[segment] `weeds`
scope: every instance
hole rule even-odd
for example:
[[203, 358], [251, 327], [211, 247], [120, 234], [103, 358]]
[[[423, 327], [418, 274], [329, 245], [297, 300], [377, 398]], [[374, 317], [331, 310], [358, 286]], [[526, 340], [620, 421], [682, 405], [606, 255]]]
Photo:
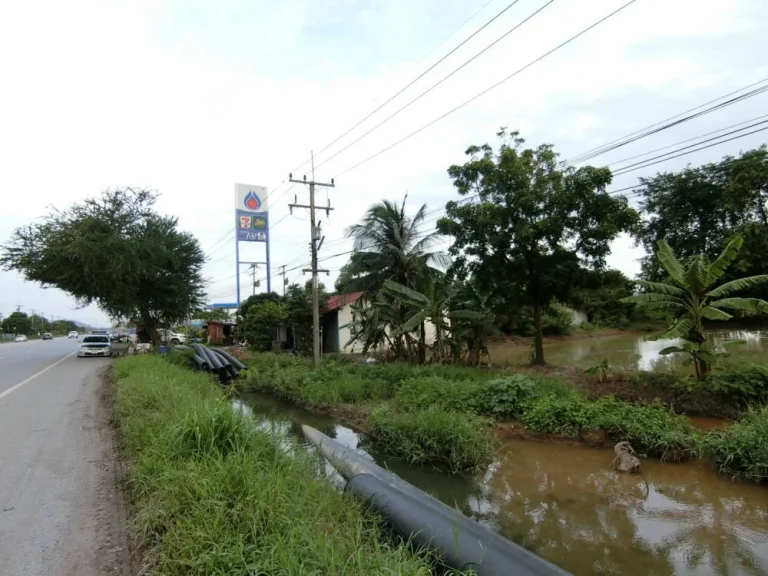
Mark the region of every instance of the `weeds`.
[[726, 430], [711, 432], [704, 437], [702, 444], [702, 452], [709, 457], [722, 473], [744, 478], [756, 482], [768, 482], [768, 406], [750, 409], [744, 417]]
[[370, 432], [369, 440], [381, 450], [394, 456], [400, 457], [414, 464], [431, 463], [444, 465], [453, 473], [472, 471], [482, 467], [491, 461], [494, 451], [494, 439], [489, 430], [489, 421], [471, 413], [450, 411], [434, 406], [428, 408], [406, 411], [394, 409], [388, 406], [381, 406], [372, 412], [369, 419]]
[[294, 449], [288, 456], [274, 436], [249, 425], [250, 421], [224, 403], [221, 390], [208, 375], [193, 373], [153, 355], [122, 358], [115, 365], [116, 414], [125, 454], [131, 462], [126, 486], [132, 512], [132, 530], [143, 553], [143, 572], [168, 575], [251, 574], [389, 574], [430, 575], [430, 563], [399, 544], [386, 544], [376, 522], [358, 501], [338, 492], [318, 474], [318, 460], [303, 451]]

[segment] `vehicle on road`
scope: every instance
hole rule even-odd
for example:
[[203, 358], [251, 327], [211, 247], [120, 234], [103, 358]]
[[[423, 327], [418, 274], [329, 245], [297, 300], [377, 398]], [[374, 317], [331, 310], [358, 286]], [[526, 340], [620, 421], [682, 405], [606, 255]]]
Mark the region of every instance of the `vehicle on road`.
[[169, 330], [162, 329], [158, 331], [162, 341], [167, 343], [173, 346], [186, 343], [187, 339], [186, 335]]
[[77, 331], [70, 331], [68, 334], [68, 338], [79, 338], [79, 332]]
[[15, 342], [27, 342], [28, 338], [24, 335], [17, 335], [15, 338]]
[[77, 352], [77, 357], [107, 356], [106, 357], [113, 355], [109, 335], [94, 334], [90, 334], [84, 337]]
[[50, 333], [44, 333], [42, 337], [42, 340], [52, 340], [53, 338], [52, 334]]

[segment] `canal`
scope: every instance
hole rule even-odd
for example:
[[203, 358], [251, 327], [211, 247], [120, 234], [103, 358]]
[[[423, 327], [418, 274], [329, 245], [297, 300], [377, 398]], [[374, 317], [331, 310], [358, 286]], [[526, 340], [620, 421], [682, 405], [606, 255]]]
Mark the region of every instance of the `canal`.
[[356, 448], [416, 486], [512, 540], [576, 575], [609, 574], [673, 575], [768, 575], [768, 487], [733, 481], [715, 472], [702, 461], [673, 464], [643, 459], [640, 475], [620, 475], [611, 470], [612, 451], [560, 444], [509, 439], [500, 445], [494, 462], [484, 473], [471, 477], [450, 476], [435, 468], [408, 465], [402, 461], [386, 458], [369, 449], [363, 436], [329, 418], [321, 417], [262, 394], [244, 394], [241, 408], [252, 414], [262, 428], [293, 439], [309, 451], [301, 433], [301, 425], [308, 424], [349, 447]]

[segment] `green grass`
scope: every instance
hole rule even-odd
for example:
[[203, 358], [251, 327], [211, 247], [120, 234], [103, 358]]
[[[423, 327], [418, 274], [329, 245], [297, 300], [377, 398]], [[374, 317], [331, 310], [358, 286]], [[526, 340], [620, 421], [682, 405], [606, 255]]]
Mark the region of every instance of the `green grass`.
[[[488, 463], [492, 444], [487, 424], [489, 418], [519, 421], [532, 433], [578, 438], [588, 434], [591, 442], [599, 432], [610, 442], [629, 441], [639, 454], [669, 460], [684, 460], [699, 455], [702, 444], [722, 470], [759, 479], [767, 461], [750, 432], [760, 427], [753, 420], [738, 439], [728, 437], [733, 444], [700, 443], [701, 435], [685, 416], [678, 415], [657, 401], [651, 403], [629, 402], [609, 396], [591, 400], [567, 382], [531, 373], [512, 373], [444, 366], [414, 366], [406, 364], [361, 365], [340, 358], [327, 362], [319, 369], [313, 369], [307, 360], [284, 355], [261, 354], [250, 356], [247, 386], [273, 392], [286, 399], [310, 407], [323, 405], [356, 404], [368, 409], [369, 440], [381, 449], [410, 461], [441, 464], [454, 471], [476, 469]], [[645, 374], [634, 382], [637, 386], [675, 389], [674, 393], [709, 395], [718, 402], [730, 402], [746, 407], [768, 401], [768, 368], [758, 365], [732, 365], [715, 372], [710, 380], [688, 392], [675, 374]]]
[[280, 449], [286, 440], [256, 429], [247, 416], [233, 410], [217, 384], [207, 375], [192, 372], [153, 354], [123, 358], [114, 365], [115, 407], [121, 445], [128, 461], [126, 491], [130, 506], [131, 528], [141, 552], [140, 570], [145, 573], [168, 575], [281, 574], [348, 574], [352, 575], [385, 574], [431, 575], [430, 561], [383, 537], [377, 522], [357, 501], [335, 490], [320, 474], [321, 463], [306, 451]]
[[768, 405], [760, 408], [752, 408], [742, 419], [723, 431], [714, 431], [706, 435], [702, 443], [702, 451], [719, 469], [723, 473], [757, 482], [768, 482]]
[[407, 411], [395, 409], [388, 406], [381, 406], [372, 411], [369, 418], [369, 441], [382, 451], [404, 459], [413, 464], [431, 463], [446, 466], [451, 473], [460, 473], [477, 470], [491, 462], [494, 452], [494, 438], [488, 429], [490, 422], [471, 413], [444, 410], [438, 407], [432, 407]]

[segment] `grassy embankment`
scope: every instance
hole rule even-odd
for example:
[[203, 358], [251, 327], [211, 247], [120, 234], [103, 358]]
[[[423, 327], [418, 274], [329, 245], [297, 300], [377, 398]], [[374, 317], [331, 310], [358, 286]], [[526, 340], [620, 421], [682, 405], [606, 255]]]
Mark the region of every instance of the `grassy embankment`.
[[[611, 396], [589, 398], [579, 389], [561, 380], [530, 372], [477, 370], [459, 367], [394, 364], [363, 365], [340, 358], [327, 360], [319, 369], [313, 369], [308, 361], [287, 355], [253, 354], [246, 361], [250, 367], [244, 385], [252, 389], [272, 392], [289, 401], [319, 411], [329, 410], [360, 424], [368, 431], [368, 438], [381, 450], [416, 463], [435, 463], [456, 472], [481, 468], [491, 460], [494, 450], [493, 422], [514, 421], [516, 426], [496, 429], [580, 440], [589, 444], [605, 444], [627, 439], [640, 454], [670, 460], [681, 460], [707, 453], [724, 472], [757, 480], [768, 478], [768, 471], [755, 473], [747, 464], [727, 457], [738, 450], [750, 453], [749, 460], [758, 457], [761, 447], [754, 444], [756, 436], [746, 432], [736, 435], [741, 428], [734, 425], [728, 432], [705, 435], [693, 428], [687, 418], [676, 414], [659, 402], [644, 403], [623, 401]], [[764, 400], [768, 385], [768, 369], [744, 367], [740, 372], [721, 373], [707, 385], [747, 405], [750, 400]], [[768, 423], [768, 412], [751, 416], [755, 422]]]
[[124, 455], [128, 462], [126, 486], [132, 530], [142, 561], [142, 572], [171, 575], [250, 574], [393, 574], [426, 575], [432, 573], [429, 561], [400, 544], [387, 544], [375, 520], [358, 502], [333, 488], [320, 474], [320, 462], [303, 449], [285, 453], [274, 436], [256, 429], [249, 418], [233, 409], [216, 383], [209, 377], [175, 365], [155, 355], [126, 357], [113, 367], [116, 419]]

